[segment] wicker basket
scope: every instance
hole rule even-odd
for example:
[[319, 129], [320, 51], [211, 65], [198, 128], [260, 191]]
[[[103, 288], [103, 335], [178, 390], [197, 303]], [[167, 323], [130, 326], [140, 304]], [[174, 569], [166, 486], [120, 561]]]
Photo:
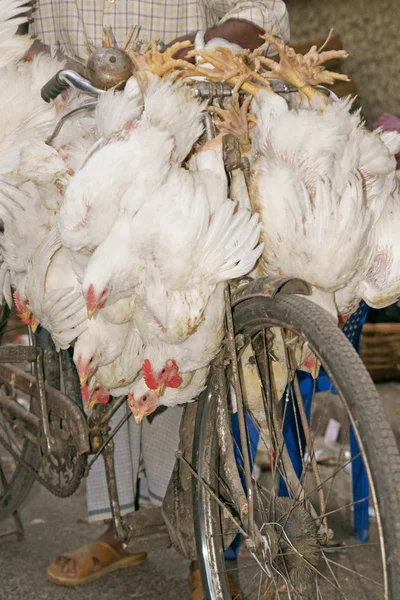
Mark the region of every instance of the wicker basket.
[[361, 340], [361, 357], [371, 376], [375, 381], [390, 380], [400, 380], [400, 323], [366, 323], [362, 329]]

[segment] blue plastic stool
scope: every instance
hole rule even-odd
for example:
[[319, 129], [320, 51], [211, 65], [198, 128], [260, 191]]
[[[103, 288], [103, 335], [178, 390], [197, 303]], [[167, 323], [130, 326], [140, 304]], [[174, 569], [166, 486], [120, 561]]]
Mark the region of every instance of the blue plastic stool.
[[[354, 507], [354, 536], [362, 542], [368, 541], [369, 526], [368, 515], [369, 504], [368, 499], [360, 501], [364, 498], [368, 498], [368, 479], [357, 442], [352, 428], [350, 426], [350, 446], [352, 458], [352, 480]], [[305, 446], [304, 436], [301, 429], [300, 417], [296, 412], [291, 401], [286, 407], [286, 411], [283, 430], [286, 445], [293, 465], [299, 478], [301, 477], [303, 468], [302, 456]], [[326, 373], [322, 368], [315, 382], [310, 374], [303, 372], [298, 372], [299, 383], [307, 419], [310, 421], [313, 393], [330, 390], [333, 394], [338, 394]], [[369, 307], [362, 301], [359, 307], [343, 327], [343, 332], [359, 354], [361, 331], [367, 316]], [[288, 497], [288, 490], [284, 481], [280, 477], [279, 490], [279, 495]], [[299, 448], [298, 439], [300, 435], [301, 448]]]

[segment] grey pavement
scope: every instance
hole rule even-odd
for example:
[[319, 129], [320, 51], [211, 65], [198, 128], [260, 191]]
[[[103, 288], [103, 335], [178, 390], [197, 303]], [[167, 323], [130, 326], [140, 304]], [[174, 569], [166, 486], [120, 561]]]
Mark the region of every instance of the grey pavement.
[[[38, 485], [33, 490], [21, 513], [25, 531], [25, 539], [21, 542], [16, 541], [15, 537], [0, 539], [0, 600], [132, 600], [136, 599], [157, 600], [190, 600], [188, 577], [189, 563], [172, 549], [152, 553], [143, 565], [113, 572], [96, 582], [77, 588], [69, 588], [56, 586], [47, 581], [45, 570], [53, 557], [68, 550], [73, 550], [89, 540], [94, 539], [105, 529], [101, 524], [88, 524], [86, 520], [85, 497], [84, 485], [72, 498], [58, 499]], [[5, 530], [6, 522], [1, 522], [0, 531]]]
[[[90, 525], [86, 522], [84, 487], [79, 490], [77, 494], [67, 499], [56, 498], [38, 485], [33, 490], [21, 512], [22, 519], [25, 527], [25, 539], [20, 543], [13, 537], [0, 539], [0, 600], [132, 600], [136, 599], [151, 600], [189, 600], [190, 596], [188, 581], [188, 562], [172, 549], [157, 552], [150, 554], [146, 563], [140, 566], [114, 572], [96, 582], [77, 588], [64, 588], [53, 585], [47, 581], [45, 574], [46, 567], [55, 555], [76, 548], [99, 535], [103, 528], [100, 524]], [[378, 386], [400, 446], [400, 384], [391, 383]], [[0, 532], [5, 529], [6, 523], [2, 522], [0, 526]]]

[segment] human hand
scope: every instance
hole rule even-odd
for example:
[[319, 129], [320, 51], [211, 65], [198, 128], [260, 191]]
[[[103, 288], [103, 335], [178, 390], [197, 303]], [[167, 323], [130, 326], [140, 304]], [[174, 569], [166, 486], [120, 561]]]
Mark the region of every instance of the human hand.
[[[35, 40], [32, 45], [25, 54], [23, 58], [26, 62], [30, 62], [37, 56], [42, 53], [50, 54], [50, 47], [37, 40]], [[57, 56], [60, 61], [67, 60], [64, 68], [73, 70], [84, 77], [87, 77], [86, 71], [84, 66], [79, 62], [71, 58], [66, 56], [59, 52]]]

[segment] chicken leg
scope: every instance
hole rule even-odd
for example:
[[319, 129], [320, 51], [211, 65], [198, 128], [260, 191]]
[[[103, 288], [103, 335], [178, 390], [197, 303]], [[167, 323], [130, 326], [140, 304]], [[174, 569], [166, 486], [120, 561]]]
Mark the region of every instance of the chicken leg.
[[254, 123], [253, 119], [254, 115], [249, 115], [249, 106], [253, 96], [247, 96], [240, 107], [239, 95], [238, 91], [234, 91], [232, 98], [232, 105], [225, 109], [215, 106], [210, 106], [209, 110], [220, 118], [216, 123], [220, 132], [224, 134], [233, 134], [239, 139], [242, 153], [245, 154], [250, 151], [251, 146], [249, 134], [250, 127]]

